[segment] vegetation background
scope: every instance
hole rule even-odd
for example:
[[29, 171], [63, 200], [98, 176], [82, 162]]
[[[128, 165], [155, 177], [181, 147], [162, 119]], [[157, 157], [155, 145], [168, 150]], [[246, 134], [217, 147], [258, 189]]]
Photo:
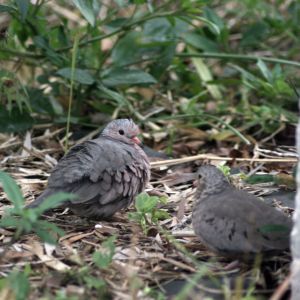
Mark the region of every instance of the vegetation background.
[[[66, 151], [71, 139], [77, 140], [100, 127], [112, 118], [131, 117], [141, 126], [145, 143], [158, 151], [162, 149], [168, 154], [175, 156], [196, 154], [216, 147], [215, 153], [229, 155], [252, 155], [254, 145], [271, 142], [272, 146], [283, 145], [295, 145], [295, 126], [298, 116], [298, 98], [300, 66], [300, 1], [276, 0], [168, 1], [122, 0], [108, 1], [88, 0], [57, 1], [35, 0], [13, 0], [0, 3], [0, 126], [2, 147], [9, 138], [22, 137], [31, 129], [33, 137], [48, 128], [64, 129], [59, 133]], [[20, 209], [24, 200], [20, 192], [9, 194], [17, 201], [15, 213], [23, 222], [8, 220], [4, 227], [13, 226], [18, 229], [14, 241], [18, 240], [22, 233], [32, 231], [42, 210], [25, 216]], [[7, 287], [8, 282], [13, 282], [14, 299], [26, 299], [29, 292], [29, 275], [32, 271], [28, 265], [21, 273], [13, 271], [0, 284]], [[85, 295], [100, 295], [106, 283], [95, 279], [87, 269], [82, 271], [79, 282], [92, 290]], [[115, 245], [115, 239], [108, 239], [103, 246], [109, 252], [105, 257], [95, 253], [93, 260], [98, 267], [104, 269], [111, 263]], [[159, 200], [151, 198], [151, 207], [139, 207], [134, 218], [140, 221], [144, 230], [147, 223], [144, 213], [159, 214], [154, 208]], [[45, 223], [38, 223], [42, 231], [36, 232], [43, 240], [52, 241], [46, 231], [51, 229], [60, 234], [58, 229]], [[1, 180], [16, 191], [17, 187], [2, 173]], [[151, 294], [145, 284], [144, 293], [163, 300], [163, 294]], [[56, 293], [56, 299], [66, 299], [64, 293]], [[239, 153], [232, 153], [232, 149], [238, 145]], [[135, 288], [131, 287], [132, 295], [137, 296]], [[16, 150], [10, 150], [5, 155], [11, 154]]]
[[297, 82], [299, 71], [299, 1], [141, 1], [79, 1], [39, 1], [19, 0], [0, 5], [1, 19], [0, 126], [1, 132], [21, 132], [35, 125], [49, 123], [66, 125], [67, 119], [71, 124], [83, 127], [98, 126], [111, 117], [131, 116], [141, 123], [166, 119], [172, 120], [179, 119], [192, 127], [217, 126], [221, 120], [242, 132], [248, 132], [259, 138], [296, 122], [297, 97], [288, 82]]

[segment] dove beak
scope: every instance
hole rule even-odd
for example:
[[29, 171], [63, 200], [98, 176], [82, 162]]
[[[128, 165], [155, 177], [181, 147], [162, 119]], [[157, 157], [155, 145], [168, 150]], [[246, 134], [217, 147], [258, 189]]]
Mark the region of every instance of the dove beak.
[[137, 137], [135, 136], [131, 138], [132, 141], [137, 144], [140, 145], [141, 143], [140, 139]]

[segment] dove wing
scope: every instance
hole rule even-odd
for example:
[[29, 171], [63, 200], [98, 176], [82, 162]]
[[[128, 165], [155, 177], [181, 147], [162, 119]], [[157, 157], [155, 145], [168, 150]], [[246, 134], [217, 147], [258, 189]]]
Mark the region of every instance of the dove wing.
[[59, 191], [74, 193], [79, 197], [71, 202], [75, 204], [84, 203], [97, 200], [101, 204], [106, 204], [117, 199], [128, 198], [133, 198], [137, 193], [141, 192], [149, 179], [149, 166], [148, 161], [142, 150], [138, 151], [134, 146], [123, 143], [104, 137], [99, 137], [98, 139], [87, 141], [71, 148], [69, 152], [60, 160], [54, 169], [48, 181], [48, 186], [46, 191], [36, 200], [38, 204], [44, 197]]

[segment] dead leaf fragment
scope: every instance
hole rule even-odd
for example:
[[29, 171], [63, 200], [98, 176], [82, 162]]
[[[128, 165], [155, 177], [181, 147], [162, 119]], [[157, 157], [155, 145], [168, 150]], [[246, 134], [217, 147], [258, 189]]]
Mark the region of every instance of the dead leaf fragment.
[[70, 266], [67, 265], [51, 255], [44, 254], [44, 250], [41, 244], [37, 242], [35, 242], [31, 245], [24, 245], [25, 248], [37, 256], [44, 264], [53, 269], [58, 271], [63, 272], [70, 270]]

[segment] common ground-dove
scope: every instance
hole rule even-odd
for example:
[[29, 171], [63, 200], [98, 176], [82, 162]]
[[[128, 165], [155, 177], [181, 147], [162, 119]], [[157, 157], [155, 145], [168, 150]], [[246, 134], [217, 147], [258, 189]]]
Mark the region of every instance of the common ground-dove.
[[94, 218], [106, 218], [111, 216], [117, 211], [130, 205], [136, 195], [143, 191], [150, 177], [150, 167], [148, 159], [144, 151], [139, 147], [140, 142], [137, 136], [139, 132], [138, 126], [131, 119], [119, 119], [110, 122], [96, 139], [90, 140], [77, 145], [71, 148], [69, 152], [59, 161], [48, 180], [48, 187], [37, 199], [28, 206], [30, 208], [36, 207], [47, 197], [58, 192], [67, 192], [76, 194], [78, 198], [74, 200], [70, 200], [63, 203], [77, 214], [87, 217]]
[[227, 180], [223, 173], [215, 167], [211, 165], [206, 165], [199, 168], [198, 173], [198, 184], [194, 199], [195, 200], [192, 217], [192, 222], [195, 233], [199, 236], [200, 240], [209, 248], [214, 251], [224, 255], [235, 256], [249, 256], [268, 251], [289, 249], [289, 238], [292, 227], [292, 220], [283, 213], [268, 205], [253, 195], [241, 190], [234, 188]]

